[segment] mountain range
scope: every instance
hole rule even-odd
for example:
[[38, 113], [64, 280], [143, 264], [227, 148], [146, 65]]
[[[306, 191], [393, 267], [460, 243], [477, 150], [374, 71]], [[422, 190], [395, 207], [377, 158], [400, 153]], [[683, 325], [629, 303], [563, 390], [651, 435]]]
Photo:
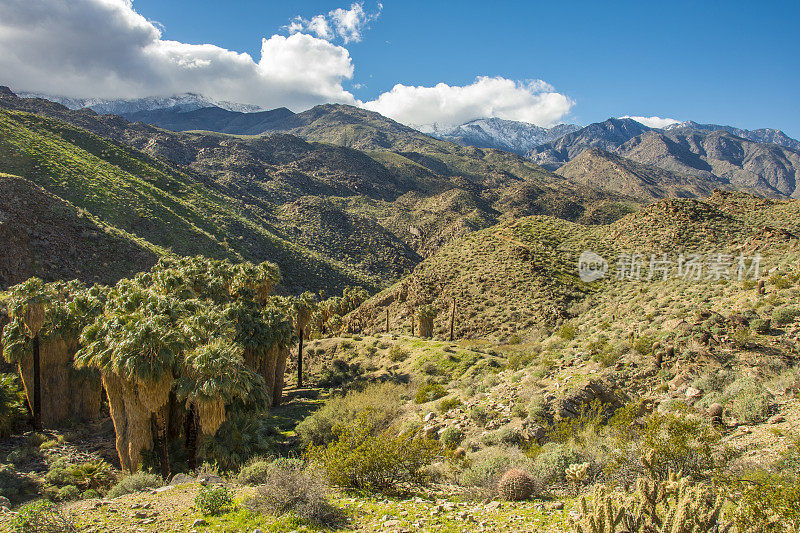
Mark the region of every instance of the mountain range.
[[538, 146], [555, 140], [566, 134], [579, 130], [580, 126], [572, 124], [558, 124], [549, 128], [540, 127], [529, 123], [495, 118], [480, 118], [451, 128], [439, 128], [435, 126], [422, 130], [434, 137], [467, 146], [473, 146], [481, 148], [496, 148], [521, 155], [525, 155]]

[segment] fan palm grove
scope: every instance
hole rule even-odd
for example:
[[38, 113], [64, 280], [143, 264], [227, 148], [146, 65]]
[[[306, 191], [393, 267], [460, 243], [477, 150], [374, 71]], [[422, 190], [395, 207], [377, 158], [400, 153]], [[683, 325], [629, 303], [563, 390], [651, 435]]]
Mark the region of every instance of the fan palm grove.
[[152, 457], [165, 477], [170, 474], [169, 442], [182, 441], [193, 467], [199, 448], [197, 441], [213, 436], [233, 412], [244, 412], [256, 415], [281, 399], [287, 356], [296, 339], [291, 300], [271, 295], [281, 276], [274, 264], [231, 263], [198, 257], [194, 258], [164, 258], [149, 271], [119, 282], [113, 287], [85, 287], [77, 282], [44, 284], [36, 278], [11, 289], [10, 323], [4, 330], [4, 357], [19, 364], [27, 393], [33, 378], [26, 370], [33, 359], [32, 332], [25, 322], [33, 310], [43, 315], [41, 335], [45, 343], [62, 342], [65, 355], [44, 360], [42, 375], [58, 373], [62, 378], [42, 389], [48, 400], [43, 401], [45, 420], [57, 423], [58, 417], [46, 417], [56, 404], [65, 404], [64, 397], [77, 375], [95, 376], [98, 397], [102, 380], [116, 434], [116, 446], [123, 471], [137, 471], [146, 457]]

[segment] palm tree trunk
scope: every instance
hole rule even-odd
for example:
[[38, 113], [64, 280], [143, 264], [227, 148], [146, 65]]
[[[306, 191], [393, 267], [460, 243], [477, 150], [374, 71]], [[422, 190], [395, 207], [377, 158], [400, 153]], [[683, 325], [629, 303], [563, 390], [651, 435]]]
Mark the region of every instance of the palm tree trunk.
[[297, 388], [301, 388], [303, 384], [303, 341], [304, 333], [303, 329], [299, 329], [299, 341], [298, 352], [297, 365], [298, 369], [297, 382]]
[[40, 347], [39, 336], [38, 334], [33, 337], [33, 404], [32, 408], [33, 412], [33, 430], [42, 430], [41, 395], [41, 376], [40, 353]]
[[194, 471], [197, 465], [197, 428], [195, 418], [195, 409], [193, 404], [191, 404], [186, 414], [185, 437], [186, 438], [185, 443], [188, 453], [188, 457], [187, 461], [189, 470]]
[[161, 473], [162, 477], [165, 481], [169, 480], [171, 473], [170, 468], [167, 439], [167, 429], [164, 414], [166, 406], [161, 408], [158, 412], [153, 415], [153, 419], [154, 429], [153, 433], [156, 440], [156, 446], [159, 459]]

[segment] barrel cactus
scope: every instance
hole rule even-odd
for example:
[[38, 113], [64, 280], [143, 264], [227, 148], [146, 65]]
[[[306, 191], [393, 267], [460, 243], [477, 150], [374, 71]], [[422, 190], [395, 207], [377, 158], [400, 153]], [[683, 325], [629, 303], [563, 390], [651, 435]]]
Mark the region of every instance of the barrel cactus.
[[525, 472], [519, 469], [510, 469], [501, 478], [498, 483], [498, 493], [503, 499], [511, 501], [520, 501], [528, 498], [535, 492], [535, 484], [532, 478]]

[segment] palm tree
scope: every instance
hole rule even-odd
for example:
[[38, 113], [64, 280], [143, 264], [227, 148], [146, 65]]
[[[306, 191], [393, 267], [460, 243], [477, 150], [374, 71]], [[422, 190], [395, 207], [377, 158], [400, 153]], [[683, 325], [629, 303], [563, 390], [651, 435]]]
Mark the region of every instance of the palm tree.
[[295, 329], [295, 333], [298, 337], [297, 372], [297, 387], [301, 389], [303, 382], [303, 341], [305, 333], [305, 329], [318, 305], [316, 300], [316, 296], [311, 292], [306, 291], [299, 297], [292, 300], [291, 304], [293, 324]]
[[153, 444], [153, 424], [156, 427], [161, 457], [162, 474], [169, 475], [169, 466], [166, 454], [164, 410], [173, 384], [175, 367], [186, 346], [187, 340], [178, 322], [182, 312], [180, 302], [144, 287], [136, 281], [122, 280], [111, 290], [105, 313], [83, 331], [81, 341], [83, 346], [76, 356], [75, 365], [100, 369], [108, 398], [111, 416], [115, 427], [117, 449], [123, 470], [130, 472], [138, 470], [142, 460], [141, 451], [151, 449]]
[[[180, 399], [185, 399], [194, 424], [195, 413], [201, 433], [206, 436], [214, 435], [227, 418], [227, 407], [236, 400], [240, 401], [255, 409], [265, 408], [269, 402], [263, 378], [246, 365], [243, 356], [243, 347], [232, 342], [231, 337], [227, 335], [198, 346], [186, 354], [183, 364], [182, 376], [178, 381], [177, 392]], [[197, 451], [197, 438], [187, 434], [188, 440], [189, 463], [196, 463]]]

